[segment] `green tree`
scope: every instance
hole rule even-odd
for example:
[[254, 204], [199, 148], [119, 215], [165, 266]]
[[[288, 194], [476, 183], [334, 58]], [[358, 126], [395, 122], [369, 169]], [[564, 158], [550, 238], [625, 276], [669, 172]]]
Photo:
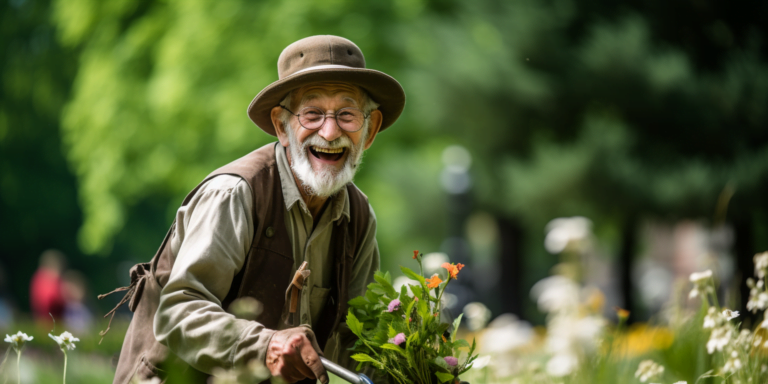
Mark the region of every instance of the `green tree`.
[[77, 175], [84, 220], [78, 238], [84, 251], [145, 260], [153, 253], [184, 194], [213, 169], [273, 139], [254, 127], [244, 114], [248, 101], [263, 87], [276, 79], [275, 63], [282, 48], [301, 37], [326, 33], [347, 36], [362, 48], [371, 67], [390, 73], [402, 82], [408, 96], [407, 108], [398, 124], [378, 137], [357, 180], [377, 211], [384, 268], [391, 269], [412, 249], [436, 249], [446, 230], [446, 200], [439, 186], [440, 156], [447, 144], [463, 143], [474, 155], [475, 206], [501, 217], [519, 219], [526, 235], [527, 285], [539, 278], [553, 261], [541, 249], [542, 227], [553, 217], [578, 214], [592, 217], [598, 225], [598, 234], [622, 250], [628, 267], [637, 220], [650, 215], [669, 219], [712, 216], [716, 202], [727, 184], [736, 186], [728, 219], [738, 223], [739, 238], [763, 241], [756, 228], [766, 223], [764, 194], [768, 177], [767, 85], [764, 3], [717, 4], [705, 1], [672, 5], [659, 1], [471, 1], [315, 2], [304, 0], [247, 2], [238, 0], [120, 1], [55, 1], [54, 18], [62, 43], [79, 53], [74, 90], [62, 122], [67, 157]]
[[70, 172], [62, 150], [59, 134], [59, 119], [61, 110], [69, 94], [71, 79], [76, 71], [76, 56], [62, 49], [57, 43], [54, 27], [48, 22], [50, 14], [48, 1], [18, 1], [0, 2], [0, 100], [0, 239], [0, 293], [7, 288], [17, 305], [27, 309], [29, 301], [29, 278], [36, 268], [40, 254], [48, 248], [57, 248], [72, 256], [78, 256], [79, 252], [75, 239], [81, 219], [77, 205], [76, 180]]

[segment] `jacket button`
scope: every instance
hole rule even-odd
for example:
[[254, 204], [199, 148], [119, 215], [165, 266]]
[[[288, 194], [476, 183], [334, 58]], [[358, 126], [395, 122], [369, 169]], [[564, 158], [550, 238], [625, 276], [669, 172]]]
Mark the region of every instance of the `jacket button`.
[[267, 238], [272, 238], [274, 234], [274, 230], [273, 227], [269, 226], [270, 227], [267, 227], [265, 234]]

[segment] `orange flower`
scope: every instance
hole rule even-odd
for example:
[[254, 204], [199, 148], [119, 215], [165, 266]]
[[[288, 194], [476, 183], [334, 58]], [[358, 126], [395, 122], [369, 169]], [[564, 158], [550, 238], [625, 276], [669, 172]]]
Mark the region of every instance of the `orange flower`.
[[415, 259], [417, 259], [417, 257], [419, 253], [419, 251], [417, 250], [412, 251], [414, 252], [414, 254], [412, 258]]
[[438, 275], [436, 274], [431, 278], [426, 279], [426, 282], [428, 282], [428, 288], [430, 288], [430, 289], [438, 287], [439, 284], [443, 282], [442, 281]]
[[447, 340], [445, 336], [443, 335], [441, 335], [443, 342], [447, 342]]
[[456, 279], [459, 272], [464, 266], [464, 264], [459, 263], [456, 265], [451, 264], [446, 262], [442, 264], [442, 267], [446, 269], [449, 272], [450, 278]]

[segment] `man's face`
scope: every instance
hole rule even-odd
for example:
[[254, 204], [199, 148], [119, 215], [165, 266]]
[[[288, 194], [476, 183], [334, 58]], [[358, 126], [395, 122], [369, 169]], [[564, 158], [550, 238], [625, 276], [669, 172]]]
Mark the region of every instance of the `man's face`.
[[[365, 150], [370, 146], [381, 123], [381, 113], [375, 110], [366, 121], [362, 129], [356, 132], [349, 132], [341, 129], [334, 118], [327, 117], [320, 128], [313, 130], [304, 129], [299, 123], [298, 117], [292, 115], [285, 126], [275, 126], [282, 145], [288, 148], [292, 169], [295, 175], [309, 190], [312, 195], [327, 197], [333, 194], [352, 180]], [[357, 87], [341, 83], [323, 83], [304, 86], [294, 92], [293, 105], [287, 107], [296, 113], [307, 107], [316, 107], [330, 115], [343, 108], [352, 107], [363, 110], [361, 90]]]

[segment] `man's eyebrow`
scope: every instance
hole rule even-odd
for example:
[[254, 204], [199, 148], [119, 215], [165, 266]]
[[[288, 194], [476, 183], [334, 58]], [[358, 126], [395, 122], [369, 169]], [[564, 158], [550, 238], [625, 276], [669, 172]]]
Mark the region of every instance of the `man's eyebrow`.
[[350, 102], [356, 106], [358, 105], [358, 101], [350, 97], [344, 97], [343, 100]]

